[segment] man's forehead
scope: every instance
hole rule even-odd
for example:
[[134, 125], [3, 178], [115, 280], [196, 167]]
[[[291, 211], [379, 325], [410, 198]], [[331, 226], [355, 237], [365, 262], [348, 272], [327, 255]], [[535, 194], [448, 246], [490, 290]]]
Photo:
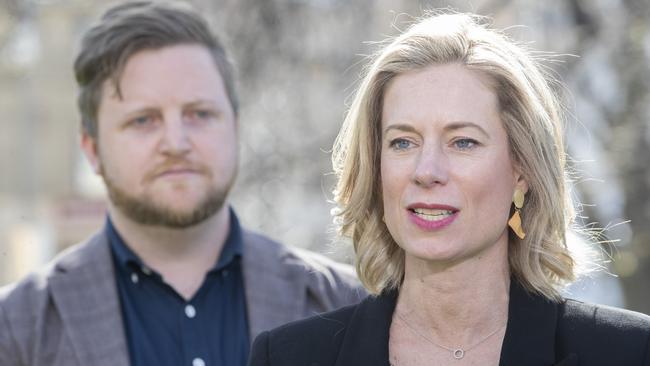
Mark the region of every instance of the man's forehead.
[[[182, 67], [185, 60], [185, 66], [189, 66], [196, 67], [197, 63], [201, 63], [207, 67], [203, 71], [207, 70], [214, 71], [217, 77], [223, 81], [223, 76], [216, 59], [208, 47], [197, 43], [173, 43], [158, 47], [143, 47], [125, 54], [117, 60], [112, 68], [113, 70], [106, 78], [103, 82], [102, 88], [107, 86], [118, 96], [120, 95], [125, 74], [134, 71], [134, 73], [140, 74], [144, 71], [155, 70], [157, 66], [161, 65], [159, 61], [163, 56], [167, 58], [172, 57], [179, 61], [175, 66]], [[186, 71], [178, 67], [177, 72], [182, 72]], [[133, 66], [137, 64], [137, 69]], [[187, 53], [194, 54], [191, 56]]]

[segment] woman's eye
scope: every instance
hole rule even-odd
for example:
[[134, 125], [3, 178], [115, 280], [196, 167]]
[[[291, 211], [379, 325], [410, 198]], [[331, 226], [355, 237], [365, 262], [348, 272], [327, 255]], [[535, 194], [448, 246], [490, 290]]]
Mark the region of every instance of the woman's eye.
[[400, 138], [391, 141], [389, 146], [397, 150], [403, 150], [407, 149], [412, 146], [412, 143], [408, 140]]
[[478, 144], [476, 140], [471, 139], [467, 138], [462, 138], [454, 141], [453, 143], [455, 147], [461, 150], [465, 150], [470, 149], [474, 147]]

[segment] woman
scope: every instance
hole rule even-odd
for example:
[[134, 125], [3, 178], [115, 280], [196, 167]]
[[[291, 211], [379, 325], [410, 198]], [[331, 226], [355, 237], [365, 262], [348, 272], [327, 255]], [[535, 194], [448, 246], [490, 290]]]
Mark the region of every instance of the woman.
[[566, 181], [560, 106], [541, 68], [524, 50], [499, 33], [482, 24], [477, 17], [460, 14], [438, 14], [418, 22], [377, 54], [361, 85], [335, 145], [334, 164], [339, 180], [335, 195], [341, 210], [336, 214], [343, 234], [351, 237], [356, 251], [358, 276], [373, 295], [359, 304], [263, 333], [254, 344], [250, 365], [395, 365], [650, 365], [650, 318], [641, 314], [563, 299], [558, 289], [576, 276], [575, 262], [566, 245], [566, 234], [574, 215]]

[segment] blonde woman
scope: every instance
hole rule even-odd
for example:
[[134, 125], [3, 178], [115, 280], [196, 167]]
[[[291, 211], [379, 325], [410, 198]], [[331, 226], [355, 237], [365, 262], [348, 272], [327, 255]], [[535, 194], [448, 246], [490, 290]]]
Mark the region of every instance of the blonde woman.
[[439, 14], [420, 20], [376, 55], [362, 82], [335, 145], [334, 167], [339, 179], [335, 194], [340, 210], [337, 215], [343, 234], [351, 237], [356, 253], [358, 275], [372, 295], [359, 304], [263, 333], [254, 344], [250, 365], [394, 365], [527, 365], [650, 365], [650, 318], [642, 314], [564, 299], [557, 290], [576, 276], [576, 263], [566, 244], [566, 235], [574, 215], [566, 181], [560, 105], [542, 69], [525, 50], [485, 24], [481, 18], [465, 14]]

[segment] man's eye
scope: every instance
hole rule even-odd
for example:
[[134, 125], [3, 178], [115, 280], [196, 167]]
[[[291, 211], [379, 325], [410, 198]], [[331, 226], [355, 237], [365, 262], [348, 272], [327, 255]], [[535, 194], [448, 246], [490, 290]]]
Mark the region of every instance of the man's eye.
[[213, 113], [211, 111], [207, 110], [195, 110], [190, 113], [190, 114], [192, 117], [200, 119], [207, 119], [212, 117], [213, 115]]
[[194, 112], [197, 117], [202, 118], [206, 118], [210, 116], [210, 113], [207, 111], [201, 110], [199, 110]]
[[134, 118], [131, 122], [133, 125], [138, 126], [143, 126], [148, 124], [151, 123], [152, 119], [150, 116], [141, 116]]

